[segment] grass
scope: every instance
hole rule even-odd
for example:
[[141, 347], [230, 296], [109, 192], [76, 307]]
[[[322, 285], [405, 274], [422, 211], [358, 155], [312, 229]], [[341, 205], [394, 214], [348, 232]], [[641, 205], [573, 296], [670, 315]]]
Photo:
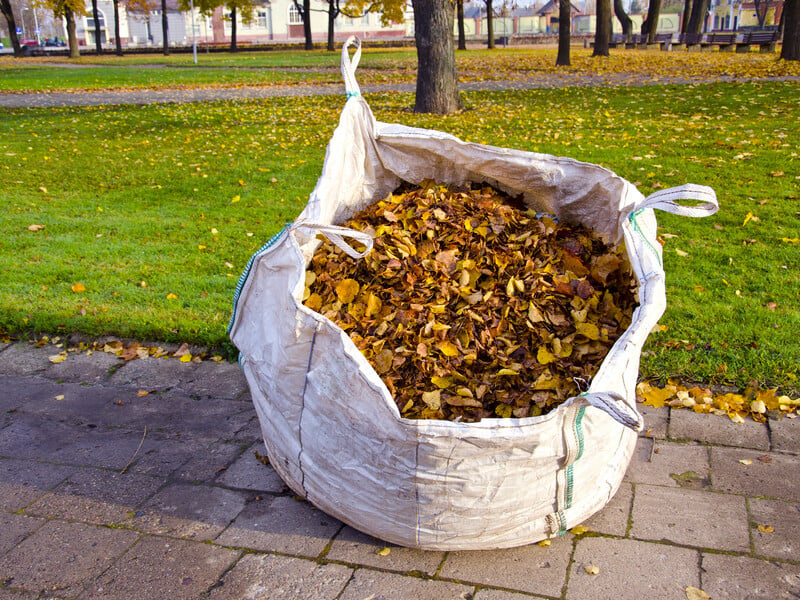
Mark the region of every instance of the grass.
[[[336, 124], [343, 97], [301, 97], [238, 102], [52, 109], [11, 109], [0, 114], [0, 171], [6, 210], [1, 215], [0, 267], [5, 275], [0, 294], [0, 330], [21, 335], [75, 333], [224, 346], [234, 284], [250, 255], [302, 208], [320, 172], [326, 144]], [[722, 209], [713, 217], [698, 220], [658, 213], [667, 277], [668, 308], [659, 331], [650, 336], [643, 356], [642, 375], [663, 377], [678, 375], [706, 382], [730, 382], [742, 388], [753, 380], [797, 395], [800, 370], [800, 322], [799, 195], [800, 125], [796, 120], [798, 82], [758, 82], [635, 87], [578, 88], [464, 93], [467, 111], [444, 117], [411, 113], [411, 94], [367, 94], [377, 119], [442, 130], [472, 141], [572, 157], [604, 165], [637, 184], [644, 193], [687, 182], [710, 185], [716, 189]], [[76, 282], [85, 285], [84, 293], [71, 291]]]

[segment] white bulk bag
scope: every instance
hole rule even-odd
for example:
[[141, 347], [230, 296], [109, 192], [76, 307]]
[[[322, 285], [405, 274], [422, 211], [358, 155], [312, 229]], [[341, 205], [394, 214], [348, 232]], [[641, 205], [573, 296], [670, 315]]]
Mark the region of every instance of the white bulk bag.
[[[375, 537], [407, 547], [442, 550], [485, 549], [518, 546], [561, 534], [602, 508], [616, 492], [629, 462], [642, 422], [634, 402], [641, 347], [665, 309], [664, 275], [653, 207], [688, 216], [704, 216], [717, 211], [716, 194], [708, 187], [688, 185], [643, 196], [634, 185], [602, 167], [568, 159], [465, 142], [445, 133], [376, 122], [353, 77], [360, 54], [359, 44], [351, 62], [347, 42], [341, 57], [348, 98], [327, 150], [321, 176], [302, 214], [253, 256], [237, 287], [229, 335], [239, 350], [271, 463], [290, 488], [325, 512]], [[392, 191], [402, 181], [418, 184], [427, 179], [450, 185], [487, 182], [515, 196], [521, 193], [528, 208], [591, 228], [614, 242], [624, 241], [639, 284], [639, 303], [630, 326], [610, 350], [586, 391], [543, 416], [526, 418], [488, 418], [476, 423], [402, 419], [390, 392], [345, 332], [328, 319], [301, 304], [306, 266], [319, 243], [315, 235], [321, 232], [355, 257], [362, 256], [346, 243], [349, 236], [371, 248], [371, 240], [365, 234], [336, 226]], [[693, 200], [692, 208], [674, 203], [676, 199]]]

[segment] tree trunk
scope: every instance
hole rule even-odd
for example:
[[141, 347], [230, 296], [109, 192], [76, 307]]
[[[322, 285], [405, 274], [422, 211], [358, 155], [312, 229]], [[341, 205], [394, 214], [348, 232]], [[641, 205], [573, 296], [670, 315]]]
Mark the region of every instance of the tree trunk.
[[692, 0], [684, 0], [684, 7], [682, 17], [681, 27], [680, 32], [683, 34], [687, 33], [688, 29], [692, 6]]
[[64, 7], [64, 17], [66, 21], [67, 32], [69, 51], [69, 58], [79, 58], [80, 54], [76, 31], [76, 26], [74, 13], [66, 4]]
[[630, 42], [632, 39], [632, 21], [625, 11], [621, 0], [614, 0], [613, 5], [614, 14], [620, 23], [624, 37], [626, 42]]
[[9, 0], [0, 0], [0, 9], [8, 24], [9, 35], [14, 52], [14, 57], [22, 57], [22, 49], [16, 31], [16, 24], [11, 5]]
[[784, 16], [783, 43], [781, 51], [780, 58], [785, 60], [796, 61], [800, 60], [800, 0], [786, 0], [784, 7]]
[[485, 0], [486, 4], [487, 14], [487, 37], [488, 35], [487, 48], [490, 49], [494, 49], [495, 47], [494, 39], [493, 20], [493, 15], [492, 0]]
[[657, 32], [660, 14], [661, 4], [661, 0], [650, 0], [648, 11], [648, 18], [647, 16], [648, 23], [647, 42], [651, 44], [655, 43], [655, 36]]
[[559, 0], [559, 24], [558, 49], [556, 65], [561, 66], [570, 66], [570, 40], [571, 18], [571, 0]]
[[166, 0], [161, 0], [162, 34], [162, 38], [163, 55], [168, 57], [169, 53], [169, 40], [168, 21]]
[[231, 41], [230, 48], [231, 52], [237, 52], [237, 13], [236, 6], [232, 4], [229, 8], [231, 12]]
[[120, 34], [119, 11], [119, 0], [113, 0], [114, 19], [115, 23], [114, 28], [114, 32], [116, 51], [116, 55], [122, 56], [123, 54], [121, 43]]
[[452, 0], [412, 0], [415, 26], [415, 36], [418, 60], [418, 69], [416, 89], [415, 112], [446, 114], [457, 111], [462, 107], [458, 88], [453, 35], [453, 7]]
[[689, 33], [698, 34], [702, 33], [705, 18], [709, 4], [709, 0], [695, 0], [693, 4], [687, 32]]
[[611, 32], [611, 0], [597, 0], [596, 7], [596, 29], [594, 47], [592, 56], [609, 56], [609, 48]]
[[311, 13], [310, 0], [303, 0], [303, 8], [302, 15], [304, 28], [305, 46], [304, 45], [305, 50], [313, 50], [313, 43], [311, 25]]
[[327, 51], [335, 51], [334, 38], [334, 30], [335, 20], [337, 15], [335, 11], [335, 0], [328, 0], [328, 22], [327, 45]]
[[458, 35], [458, 50], [466, 50], [465, 28], [464, 17], [464, 0], [457, 0], [457, 13]]
[[100, 37], [101, 30], [100, 27], [99, 16], [97, 4], [97, 0], [92, 0], [92, 13], [94, 21], [95, 43], [95, 48], [98, 55], [102, 54], [102, 43]]

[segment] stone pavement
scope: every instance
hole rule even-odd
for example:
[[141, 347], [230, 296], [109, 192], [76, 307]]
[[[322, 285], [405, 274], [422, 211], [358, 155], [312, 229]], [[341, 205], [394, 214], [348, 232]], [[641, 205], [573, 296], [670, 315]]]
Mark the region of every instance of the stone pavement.
[[645, 407], [646, 426], [623, 484], [611, 503], [584, 524], [589, 530], [554, 539], [549, 547], [534, 545], [502, 551], [430, 552], [387, 546], [340, 523], [293, 495], [271, 469], [258, 461], [254, 452], [265, 452], [245, 381], [235, 364], [148, 358], [125, 362], [108, 353], [74, 354], [56, 365], [48, 359], [59, 350], [17, 342], [0, 347], [0, 600], [31, 600], [35, 598], [184, 599], [289, 599], [338, 600], [421, 599], [522, 600], [526, 598], [577, 600], [686, 600], [688, 586], [703, 589], [712, 599], [800, 599], [800, 418], [736, 425], [727, 418]]

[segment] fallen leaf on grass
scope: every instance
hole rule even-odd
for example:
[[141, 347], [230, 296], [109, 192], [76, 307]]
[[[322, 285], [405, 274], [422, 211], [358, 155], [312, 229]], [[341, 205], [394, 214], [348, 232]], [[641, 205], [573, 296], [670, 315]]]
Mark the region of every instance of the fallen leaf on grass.
[[28, 231], [36, 232], [41, 230], [45, 228], [45, 226], [40, 224], [32, 224], [27, 227]]
[[74, 293], [81, 293], [85, 291], [86, 291], [86, 289], [85, 285], [79, 282], [72, 284], [71, 289]]

